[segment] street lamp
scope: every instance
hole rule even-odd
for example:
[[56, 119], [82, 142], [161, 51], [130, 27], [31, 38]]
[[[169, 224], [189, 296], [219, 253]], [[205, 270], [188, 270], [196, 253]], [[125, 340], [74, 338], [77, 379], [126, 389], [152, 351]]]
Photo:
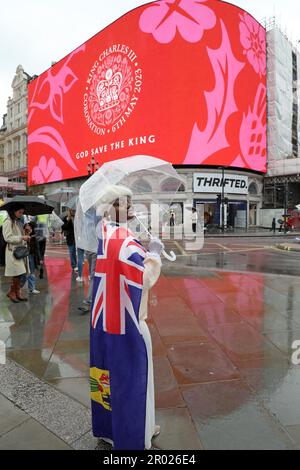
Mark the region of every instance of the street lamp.
[[286, 234], [287, 230], [287, 197], [288, 196], [287, 191], [287, 180], [285, 180], [284, 189], [284, 234]]
[[223, 166], [218, 168], [222, 170], [222, 184], [221, 201], [221, 228], [223, 234], [225, 231], [225, 202], [228, 202], [226, 201], [225, 200], [225, 167]]
[[87, 171], [89, 176], [93, 175], [99, 168], [99, 164], [97, 160], [96, 162], [93, 156], [87, 166]]

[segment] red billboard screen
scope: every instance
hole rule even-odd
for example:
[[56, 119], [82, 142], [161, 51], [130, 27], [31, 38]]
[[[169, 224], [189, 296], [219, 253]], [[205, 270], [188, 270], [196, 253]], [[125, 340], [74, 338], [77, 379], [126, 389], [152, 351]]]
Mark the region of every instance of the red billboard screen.
[[100, 165], [107, 161], [136, 154], [152, 155], [178, 165], [224, 165], [266, 172], [266, 38], [264, 28], [250, 15], [237, 7], [219, 0], [170, 0], [149, 3], [130, 12], [93, 37], [29, 84], [28, 111], [28, 172], [29, 186], [87, 175], [87, 166], [93, 157]]

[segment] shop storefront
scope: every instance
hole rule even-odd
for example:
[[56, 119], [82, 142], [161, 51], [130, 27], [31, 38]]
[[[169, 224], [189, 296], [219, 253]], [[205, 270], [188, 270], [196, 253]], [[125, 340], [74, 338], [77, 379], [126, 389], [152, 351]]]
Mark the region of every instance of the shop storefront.
[[6, 177], [0, 177], [0, 199], [4, 199], [8, 197], [12, 197], [16, 195], [22, 195], [26, 193], [26, 184], [22, 182], [17, 182], [11, 181]]
[[185, 176], [187, 182], [185, 191], [186, 197], [185, 204], [190, 204], [196, 207], [198, 212], [204, 219], [205, 226], [222, 226], [222, 204], [220, 199], [224, 198], [224, 227], [245, 229], [260, 225], [260, 213], [262, 206], [263, 176], [244, 171], [224, 169], [219, 169], [190, 169], [180, 170], [180, 173]]

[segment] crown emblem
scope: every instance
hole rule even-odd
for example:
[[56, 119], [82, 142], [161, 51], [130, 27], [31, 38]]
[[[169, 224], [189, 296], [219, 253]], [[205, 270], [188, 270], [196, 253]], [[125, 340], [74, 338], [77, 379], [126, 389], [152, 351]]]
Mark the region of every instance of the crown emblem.
[[104, 111], [110, 108], [114, 107], [119, 104], [119, 96], [123, 77], [121, 72], [116, 72], [114, 75], [112, 69], [108, 69], [106, 72], [105, 79], [98, 82], [97, 89], [96, 88], [98, 100], [100, 107], [100, 111]]

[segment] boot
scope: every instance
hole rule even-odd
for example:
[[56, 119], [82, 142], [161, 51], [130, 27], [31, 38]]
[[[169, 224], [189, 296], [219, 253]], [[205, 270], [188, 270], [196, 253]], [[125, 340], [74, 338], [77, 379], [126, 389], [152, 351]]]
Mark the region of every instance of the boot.
[[16, 277], [15, 286], [15, 290], [16, 296], [19, 301], [28, 301], [28, 298], [22, 296], [21, 291], [20, 282], [20, 278], [18, 277]]
[[7, 296], [12, 302], [16, 303], [18, 303], [20, 302], [17, 297], [15, 290], [15, 278], [13, 278], [11, 284], [9, 292], [8, 291]]

